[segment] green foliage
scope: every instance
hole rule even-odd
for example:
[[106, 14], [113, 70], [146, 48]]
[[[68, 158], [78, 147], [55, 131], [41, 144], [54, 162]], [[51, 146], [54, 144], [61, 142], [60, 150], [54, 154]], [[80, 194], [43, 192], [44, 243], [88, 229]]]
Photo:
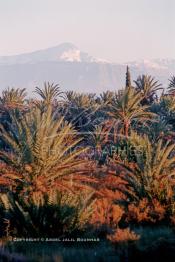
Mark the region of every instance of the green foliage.
[[170, 95], [174, 95], [175, 93], [175, 76], [172, 76], [170, 80], [169, 79], [169, 83], [168, 90]]
[[38, 87], [35, 88], [35, 93], [39, 95], [42, 99], [44, 103], [44, 105], [48, 105], [47, 106], [53, 102], [54, 102], [54, 98], [55, 99], [58, 97], [62, 97], [63, 93], [63, 92], [60, 91], [60, 89], [59, 85], [54, 85], [54, 83], [50, 84], [49, 81], [47, 84], [45, 81], [44, 86], [44, 87], [45, 88], [41, 89]]
[[127, 67], [126, 76], [126, 88], [131, 87], [131, 77], [128, 65]]
[[128, 137], [130, 127], [133, 120], [134, 121], [145, 122], [149, 120], [152, 120], [155, 116], [156, 115], [148, 111], [149, 107], [150, 106], [142, 106], [141, 103], [142, 99], [143, 99], [141, 94], [136, 92], [133, 88], [126, 88], [123, 95], [115, 100], [112, 104], [111, 109], [109, 113], [110, 116], [116, 119], [120, 120], [123, 126], [123, 134]]
[[[33, 171], [37, 176], [43, 172], [49, 174], [52, 168], [56, 168], [56, 165], [59, 163], [63, 166], [67, 164], [68, 162], [73, 164], [73, 162], [78, 154], [84, 151], [85, 149], [73, 150], [76, 145], [78, 144], [81, 139], [77, 139], [75, 131], [70, 124], [66, 123], [62, 117], [59, 121], [55, 121], [52, 116], [51, 110], [48, 109], [47, 111], [43, 113], [37, 108], [36, 108], [19, 119], [11, 113], [11, 117], [13, 120], [13, 125], [9, 126], [10, 131], [6, 131], [1, 125], [1, 134], [2, 138], [9, 146], [13, 154], [9, 154], [3, 151], [1, 153], [1, 159], [7, 163], [12, 164], [19, 170], [23, 170], [25, 164], [30, 164]], [[72, 151], [69, 155], [68, 153], [72, 148]]]
[[78, 173], [79, 167], [85, 162], [81, 159], [76, 158], [86, 151], [86, 148], [78, 147], [81, 138], [78, 138], [75, 130], [72, 125], [66, 122], [62, 116], [59, 120], [55, 120], [51, 104], [48, 104], [43, 111], [42, 109], [36, 106], [20, 117], [17, 118], [13, 111], [10, 114], [11, 120], [6, 131], [3, 125], [0, 126], [1, 138], [6, 144], [8, 146], [8, 150], [1, 150], [0, 155], [0, 159], [14, 169], [14, 172], [19, 174], [17, 181], [24, 184], [21, 186], [30, 186], [38, 178], [42, 177], [43, 181], [50, 184], [54, 182], [56, 179], [63, 180], [65, 176], [68, 181], [68, 176]]
[[129, 197], [130, 201], [133, 200], [138, 201], [143, 198], [147, 198], [150, 200], [155, 198], [165, 203], [169, 203], [172, 201], [174, 193], [174, 180], [175, 170], [174, 172], [175, 158], [173, 154], [175, 149], [175, 145], [170, 142], [164, 144], [162, 140], [159, 140], [156, 144], [152, 145], [147, 136], [139, 136], [135, 133], [132, 133], [130, 139], [137, 149], [135, 154], [136, 158], [136, 163], [128, 162], [123, 163], [121, 162], [117, 162], [124, 168], [125, 172], [121, 175], [122, 179], [128, 183], [128, 187], [125, 187], [126, 193]]
[[73, 125], [80, 134], [84, 135], [85, 140], [87, 141], [88, 133], [89, 132], [93, 130], [95, 126], [99, 124], [100, 122], [104, 120], [104, 113], [102, 110], [102, 105], [98, 103], [97, 102], [94, 94], [87, 94], [72, 92], [67, 92], [66, 94], [65, 109], [63, 113], [65, 117], [65, 119]]
[[[104, 221], [104, 216], [110, 205], [118, 203], [118, 208], [114, 208], [115, 218], [119, 217], [120, 205], [124, 203], [125, 213], [122, 208], [122, 223], [130, 223], [126, 218], [132, 218], [131, 223], [134, 222], [133, 214], [135, 214], [139, 221], [151, 219], [156, 222], [163, 219], [174, 224], [175, 218], [174, 206], [175, 180], [175, 121], [174, 78], [170, 79], [169, 94], [158, 97], [158, 92], [163, 88], [153, 77], [145, 75], [139, 76], [135, 83], [135, 87], [131, 87], [131, 75], [127, 66], [126, 81], [126, 86], [124, 90], [113, 92], [107, 91], [100, 95], [79, 93], [71, 91], [64, 94], [58, 85], [45, 83], [43, 89], [36, 87], [35, 92], [41, 97], [37, 100], [26, 100], [25, 89], [9, 89], [4, 91], [0, 100], [1, 104], [0, 121], [0, 159], [2, 163], [0, 173], [0, 224], [2, 236], [26, 236], [53, 237], [72, 235], [87, 230], [88, 221], [93, 211], [94, 217], [98, 217], [93, 208], [95, 203], [100, 203], [101, 199], [106, 198], [105, 207], [100, 214], [100, 221]], [[115, 236], [119, 241], [132, 235], [128, 230], [119, 229], [120, 237], [117, 232]], [[154, 219], [157, 214], [158, 220]]]
[[143, 76], [139, 76], [136, 81], [133, 82], [135, 83], [137, 92], [139, 92], [143, 97], [142, 101], [141, 102], [144, 106], [145, 104], [149, 104], [153, 103], [156, 99], [157, 101], [157, 91], [163, 90], [162, 85], [151, 76], [149, 75], [141, 75]]
[[27, 237], [63, 237], [72, 233], [83, 229], [92, 213], [92, 206], [93, 202], [92, 198], [92, 194], [85, 196], [79, 194], [75, 195], [70, 193], [66, 193], [62, 194], [54, 190], [44, 195], [41, 195], [40, 199], [39, 199], [33, 195], [31, 198], [26, 198], [21, 196], [17, 196], [13, 194], [0, 193], [0, 215], [1, 225], [3, 229], [0, 234], [6, 233], [6, 236]]
[[2, 95], [0, 99], [0, 101], [1, 105], [5, 106], [12, 107], [22, 106], [25, 100], [27, 94], [26, 93], [26, 89], [22, 89], [16, 88], [18, 89], [13, 88], [9, 88], [7, 89], [3, 91], [2, 90]]

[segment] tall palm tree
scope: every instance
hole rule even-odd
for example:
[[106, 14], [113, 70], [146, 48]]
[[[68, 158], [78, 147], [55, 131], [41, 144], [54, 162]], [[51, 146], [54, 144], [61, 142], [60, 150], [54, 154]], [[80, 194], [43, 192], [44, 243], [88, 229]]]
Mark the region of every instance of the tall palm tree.
[[143, 96], [142, 104], [148, 104], [152, 103], [155, 99], [158, 91], [163, 89], [160, 83], [154, 79], [155, 78], [149, 75], [141, 75], [143, 76], [139, 76], [135, 82], [134, 80], [134, 82], [136, 86], [136, 90], [142, 94]]
[[149, 106], [142, 106], [141, 104], [142, 98], [141, 94], [136, 92], [133, 88], [126, 88], [122, 96], [117, 97], [113, 103], [112, 104], [110, 112], [108, 112], [109, 115], [114, 118], [121, 121], [121, 122], [123, 126], [123, 133], [126, 137], [128, 136], [132, 121], [137, 121], [142, 122], [146, 121], [151, 120], [155, 117], [155, 114], [148, 112]]
[[48, 83], [45, 82], [44, 84], [44, 88], [42, 89], [38, 87], [36, 87], [34, 92], [40, 96], [41, 99], [42, 97], [42, 104], [46, 106], [51, 105], [59, 96], [59, 98], [63, 98], [64, 96], [64, 94], [60, 89], [59, 85], [56, 84], [56, 86], [53, 82], [51, 85], [48, 81]]

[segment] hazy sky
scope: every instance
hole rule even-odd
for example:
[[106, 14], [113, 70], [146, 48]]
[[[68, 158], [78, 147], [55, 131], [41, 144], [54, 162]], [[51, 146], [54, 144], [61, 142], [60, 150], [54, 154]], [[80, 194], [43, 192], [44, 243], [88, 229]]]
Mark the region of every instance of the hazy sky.
[[57, 45], [63, 42], [71, 42], [83, 50], [94, 56], [116, 62], [127, 61], [145, 58], [145, 59], [156, 58], [175, 58], [175, 0], [0, 0], [0, 55], [8, 55], [31, 51]]

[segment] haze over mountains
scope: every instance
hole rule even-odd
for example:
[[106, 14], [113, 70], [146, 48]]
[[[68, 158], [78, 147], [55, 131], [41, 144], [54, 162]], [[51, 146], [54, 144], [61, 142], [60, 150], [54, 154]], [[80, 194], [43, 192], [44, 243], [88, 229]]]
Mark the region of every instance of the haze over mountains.
[[100, 59], [94, 58], [87, 53], [80, 51], [75, 45], [68, 43], [63, 43], [63, 44], [50, 48], [29, 53], [12, 56], [0, 56], [0, 91], [8, 86], [15, 87], [27, 88], [28, 93], [31, 94], [35, 86], [42, 86], [43, 82], [46, 81], [57, 83], [61, 86], [62, 90], [73, 90], [83, 92], [94, 92], [99, 93], [108, 90], [115, 90], [120, 89], [124, 86], [125, 80], [126, 63], [130, 66], [133, 81], [141, 74], [150, 74], [157, 79], [166, 87], [169, 79], [171, 75], [175, 74], [175, 59], [165, 59], [143, 60], [124, 63], [123, 64], [117, 63], [113, 63]]

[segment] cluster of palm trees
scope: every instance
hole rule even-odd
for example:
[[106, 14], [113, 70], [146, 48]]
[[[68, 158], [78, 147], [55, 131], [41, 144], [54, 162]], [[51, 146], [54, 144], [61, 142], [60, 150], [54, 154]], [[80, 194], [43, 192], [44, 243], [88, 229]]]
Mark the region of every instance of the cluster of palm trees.
[[[33, 234], [37, 235], [58, 235], [78, 231], [84, 227], [89, 226], [96, 201], [100, 201], [108, 198], [109, 205], [120, 206], [123, 210], [125, 220], [131, 203], [138, 207], [141, 200], [146, 199], [152, 207], [157, 200], [165, 209], [166, 214], [163, 218], [167, 224], [174, 219], [175, 175], [175, 101], [174, 97], [175, 87], [175, 76], [171, 78], [167, 92], [153, 77], [146, 75], [139, 76], [132, 84], [129, 69], [127, 66], [126, 81], [126, 87], [119, 92], [113, 92], [107, 91], [100, 95], [79, 93], [71, 91], [63, 93], [58, 85], [45, 83], [43, 89], [35, 87], [35, 93], [39, 98], [29, 100], [26, 96], [26, 90], [10, 88], [2, 92], [0, 100], [0, 220], [2, 227], [1, 236]], [[53, 229], [52, 218], [57, 225]], [[23, 229], [20, 234], [20, 225], [23, 224]]]

